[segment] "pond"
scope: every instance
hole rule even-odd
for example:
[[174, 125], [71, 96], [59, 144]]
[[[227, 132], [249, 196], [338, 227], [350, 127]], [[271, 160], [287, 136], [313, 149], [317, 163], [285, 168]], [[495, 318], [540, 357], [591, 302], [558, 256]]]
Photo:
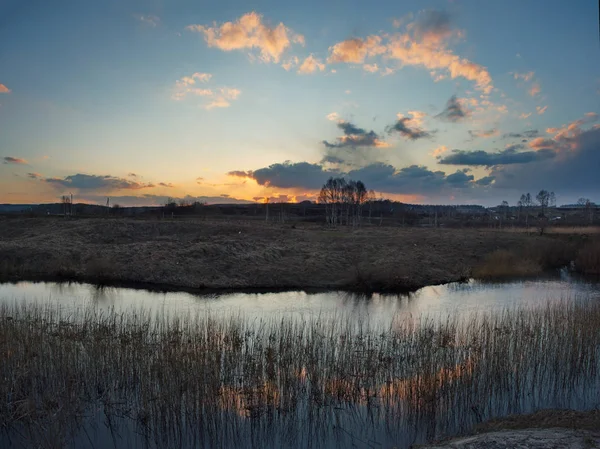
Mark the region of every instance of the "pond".
[[179, 292], [160, 293], [124, 288], [99, 288], [92, 285], [24, 282], [0, 285], [0, 376], [7, 381], [0, 388], [6, 404], [0, 408], [0, 447], [135, 448], [283, 448], [403, 448], [470, 431], [476, 423], [495, 417], [547, 408], [593, 409], [600, 406], [600, 291], [594, 282], [577, 279], [564, 270], [554, 277], [498, 283], [467, 282], [427, 287], [409, 295], [357, 295], [340, 292], [308, 294], [304, 292], [242, 293], [202, 296]]

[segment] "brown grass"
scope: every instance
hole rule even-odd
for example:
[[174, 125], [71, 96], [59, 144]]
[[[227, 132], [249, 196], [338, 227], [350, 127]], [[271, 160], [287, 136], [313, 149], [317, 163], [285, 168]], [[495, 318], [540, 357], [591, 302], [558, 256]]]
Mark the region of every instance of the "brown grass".
[[[559, 238], [482, 230], [392, 228], [366, 227], [356, 230], [343, 228], [331, 230], [322, 226], [299, 224], [292, 226], [240, 220], [199, 220], [71, 219], [45, 217], [41, 218], [0, 218], [0, 279], [26, 280], [58, 278], [107, 283], [134, 283], [167, 288], [200, 289], [315, 289], [414, 290], [422, 286], [462, 280], [489, 254], [497, 250], [511, 250], [532, 246], [538, 252], [553, 245]], [[545, 269], [548, 257], [544, 256], [540, 264]]]
[[472, 273], [475, 278], [479, 279], [490, 280], [507, 278], [536, 276], [543, 272], [541, 265], [530, 259], [524, 259], [515, 252], [507, 250], [497, 250], [486, 256], [481, 265], [475, 267]]
[[475, 278], [488, 280], [537, 276], [548, 270], [555, 269], [567, 266], [575, 259], [580, 243], [556, 238], [541, 238], [524, 241], [521, 246], [516, 246], [508, 250], [497, 250], [487, 255], [480, 264], [475, 267], [472, 273]]
[[575, 261], [575, 266], [578, 271], [585, 274], [600, 275], [600, 239], [597, 239], [581, 248]]

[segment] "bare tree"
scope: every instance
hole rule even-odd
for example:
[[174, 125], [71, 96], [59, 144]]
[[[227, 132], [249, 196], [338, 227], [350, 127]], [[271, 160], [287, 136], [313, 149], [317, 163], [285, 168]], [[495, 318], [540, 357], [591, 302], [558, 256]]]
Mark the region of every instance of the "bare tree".
[[368, 197], [367, 190], [364, 184], [360, 181], [351, 180], [347, 181], [343, 178], [331, 178], [323, 185], [318, 198], [319, 203], [324, 204], [326, 209], [326, 221], [329, 225], [334, 226], [338, 224], [343, 224], [356, 226], [360, 224], [360, 220], [362, 213], [362, 208]]
[[530, 193], [526, 193], [528, 194], [522, 194], [519, 201], [519, 204], [525, 214], [525, 223], [527, 229], [528, 227], [529, 210], [533, 204], [533, 201]]
[[545, 212], [548, 207], [551, 193], [545, 190], [541, 190], [536, 196], [536, 198], [541, 208], [541, 217], [545, 217]]

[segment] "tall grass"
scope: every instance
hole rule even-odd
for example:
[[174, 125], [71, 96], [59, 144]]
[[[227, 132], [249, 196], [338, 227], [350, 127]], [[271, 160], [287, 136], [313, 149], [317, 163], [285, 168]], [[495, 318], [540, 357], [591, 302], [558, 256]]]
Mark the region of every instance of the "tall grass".
[[322, 316], [303, 320], [249, 320], [242, 317], [201, 315], [179, 318], [138, 313], [98, 313], [89, 309], [66, 313], [50, 306], [0, 306], [0, 446], [53, 448], [66, 447], [94, 447], [102, 438], [113, 447], [350, 447], [405, 446], [465, 430], [488, 417], [552, 406], [595, 407], [600, 387], [600, 303], [588, 302], [556, 302], [540, 309], [514, 309], [495, 314], [480, 314], [464, 319], [451, 315], [442, 320], [426, 318], [400, 320], [385, 328], [343, 317]]

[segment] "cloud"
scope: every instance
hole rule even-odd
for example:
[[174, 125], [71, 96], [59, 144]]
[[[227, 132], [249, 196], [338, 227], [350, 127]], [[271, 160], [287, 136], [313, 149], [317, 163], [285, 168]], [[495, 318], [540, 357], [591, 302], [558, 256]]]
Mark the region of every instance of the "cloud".
[[185, 76], [178, 80], [176, 83], [178, 86], [183, 87], [195, 85], [197, 80], [201, 82], [208, 82], [212, 78], [212, 74], [208, 73], [195, 72], [190, 76]]
[[423, 123], [423, 117], [427, 114], [419, 111], [408, 111], [409, 116], [404, 116], [401, 114], [397, 115], [398, 119], [394, 124], [389, 126], [386, 128], [389, 133], [396, 132], [400, 133], [404, 137], [410, 140], [415, 140], [423, 138], [428, 138], [432, 136], [432, 133], [426, 131], [421, 127]]
[[27, 176], [32, 179], [38, 179], [42, 178], [42, 175], [38, 173], [34, 172], [29, 172], [31, 173], [27, 173]]
[[287, 71], [288, 71], [293, 67], [298, 65], [299, 63], [299, 59], [297, 56], [293, 56], [295, 57], [292, 57], [285, 62], [281, 64], [282, 67]]
[[77, 174], [67, 176], [63, 178], [47, 178], [41, 179], [45, 182], [60, 188], [66, 188], [86, 190], [110, 191], [117, 190], [136, 190], [155, 187], [150, 183], [141, 183], [123, 178], [106, 175], [102, 176], [98, 175]]
[[531, 72], [523, 73], [513, 73], [514, 79], [519, 80], [517, 79], [521, 79], [525, 81], [529, 81], [532, 80], [535, 74], [532, 70]]
[[525, 145], [521, 143], [522, 144], [518, 144], [506, 145], [505, 150], [513, 151], [525, 149]]
[[436, 158], [438, 158], [443, 154], [445, 153], [450, 149], [446, 146], [440, 146], [434, 149], [434, 150], [430, 155]]
[[385, 46], [381, 45], [382, 38], [378, 36], [368, 36], [366, 39], [356, 38], [351, 39], [337, 43], [329, 48], [330, 55], [326, 61], [331, 64], [336, 63], [363, 63], [366, 57], [368, 57], [382, 54], [386, 52]]
[[525, 119], [529, 118], [532, 114], [533, 113], [524, 113], [520, 114], [519, 118], [521, 119]]
[[340, 117], [338, 113], [336, 112], [332, 112], [326, 116], [327, 119], [331, 121], [340, 121]]
[[263, 23], [263, 16], [254, 12], [243, 14], [236, 22], [225, 22], [219, 26], [215, 23], [210, 27], [199, 25], [190, 25], [185, 28], [190, 31], [201, 33], [209, 47], [215, 47], [225, 51], [252, 49], [257, 49], [260, 53], [260, 59], [264, 62], [279, 62], [282, 55], [293, 43], [304, 45], [304, 37], [294, 32], [281, 23], [274, 27]]
[[311, 189], [315, 189], [320, 188], [327, 178], [338, 173], [336, 170], [329, 170], [318, 164], [313, 164], [306, 162], [293, 163], [287, 160], [286, 162], [273, 164], [267, 167], [252, 171], [242, 171], [238, 170], [227, 173], [231, 176], [247, 177], [255, 180], [259, 185], [283, 188], [290, 188], [297, 187]]
[[352, 179], [359, 179], [364, 182], [367, 188], [387, 193], [424, 195], [441, 192], [448, 189], [463, 189], [472, 186], [473, 177], [460, 170], [449, 175], [442, 171], [433, 171], [424, 166], [413, 165], [399, 169], [391, 165], [383, 163], [375, 163], [362, 168], [348, 172], [348, 177]]
[[325, 155], [320, 162], [322, 164], [342, 164], [346, 161], [345, 160], [337, 156], [333, 155]]
[[222, 108], [229, 107], [232, 101], [237, 99], [241, 93], [239, 89], [227, 87], [209, 88], [202, 88], [194, 87], [197, 80], [203, 83], [211, 81], [212, 75], [207, 73], [201, 73], [197, 72], [190, 76], [185, 76], [176, 81], [174, 92], [172, 98], [177, 101], [183, 100], [189, 95], [203, 97], [208, 100], [203, 106], [208, 110], [215, 108]]
[[343, 131], [344, 135], [337, 138], [335, 143], [331, 143], [325, 140], [321, 142], [328, 148], [357, 147], [375, 147], [382, 148], [389, 147], [389, 144], [382, 140], [380, 136], [372, 130], [367, 132], [365, 129], [356, 127], [354, 124], [346, 121], [339, 121], [336, 126]]
[[155, 27], [160, 24], [160, 18], [154, 15], [138, 15], [134, 17], [141, 22], [145, 24], [150, 26]]
[[536, 191], [542, 188], [554, 191], [561, 195], [600, 197], [600, 179], [597, 174], [600, 166], [600, 128], [594, 128], [583, 130], [576, 121], [560, 129], [552, 139], [544, 139], [533, 141], [529, 144], [539, 148], [536, 152], [545, 151], [556, 151], [556, 157], [540, 161], [533, 167], [522, 165], [502, 167], [496, 167], [491, 174], [496, 177], [495, 187], [523, 191]]
[[28, 164], [28, 161], [22, 158], [13, 157], [11, 156], [7, 156], [3, 158], [3, 163], [6, 164], [21, 164], [23, 165]]
[[318, 71], [322, 71], [325, 69], [325, 65], [318, 59], [317, 59], [311, 54], [306, 58], [300, 66], [298, 70], [298, 74], [308, 74], [313, 73], [318, 70]]
[[277, 188], [300, 188], [314, 190], [320, 189], [325, 181], [332, 176], [340, 176], [363, 181], [369, 189], [394, 194], [416, 194], [439, 193], [449, 189], [463, 189], [475, 186], [474, 176], [468, 173], [468, 169], [458, 170], [454, 173], [448, 174], [442, 171], [431, 171], [427, 167], [415, 165], [398, 169], [389, 164], [378, 162], [348, 171], [331, 170], [325, 169], [322, 165], [305, 162], [293, 163], [288, 161], [281, 164], [276, 164], [253, 171], [237, 171], [248, 174], [260, 185]]
[[171, 188], [176, 187], [171, 183], [167, 183], [161, 182], [157, 185], [164, 187]]
[[477, 88], [486, 94], [490, 93], [493, 88], [492, 78], [486, 68], [467, 59], [454, 54], [447, 46], [452, 37], [459, 39], [465, 34], [460, 31], [452, 29], [449, 15], [444, 12], [428, 10], [421, 13], [413, 23], [407, 25], [407, 33], [394, 35], [390, 38], [387, 55], [393, 59], [397, 59], [405, 65], [420, 66], [430, 71], [445, 70], [452, 79], [461, 77], [475, 82]]
[[538, 106], [537, 105], [536, 110], [538, 114], [539, 115], [543, 115], [546, 111], [548, 107], [549, 106], [546, 106], [542, 107]]
[[493, 129], [486, 130], [482, 130], [478, 131], [468, 130], [468, 132], [471, 136], [473, 138], [489, 138], [494, 137], [499, 135], [499, 130], [495, 128], [491, 128]]
[[520, 133], [507, 133], [502, 136], [503, 139], [512, 138], [518, 138], [525, 139], [534, 138], [540, 135], [538, 130], [528, 130]]
[[10, 93], [11, 91], [8, 87], [1, 83], [0, 84], [0, 93]]
[[541, 89], [539, 83], [534, 83], [530, 89], [528, 91], [529, 95], [533, 97], [537, 96], [541, 91]]
[[252, 176], [252, 171], [245, 171], [235, 170], [227, 173], [228, 176], [238, 177], [245, 178], [251, 178]]
[[364, 64], [363, 67], [364, 70], [370, 73], [376, 73], [379, 69], [378, 65], [375, 63], [373, 64]]
[[482, 186], [489, 186], [493, 184], [495, 180], [495, 177], [491, 176], [486, 176], [482, 178], [479, 178], [481, 179], [475, 181], [475, 184]]
[[458, 99], [454, 94], [447, 102], [445, 109], [439, 114], [434, 117], [447, 121], [455, 123], [463, 121], [471, 116], [471, 112], [466, 106], [466, 101], [463, 99]]
[[513, 75], [515, 80], [522, 80], [526, 83], [532, 83], [528, 90], [529, 96], [536, 97], [541, 91], [540, 83], [534, 80], [535, 73], [532, 71], [529, 72], [523, 73], [514, 72]]
[[[492, 78], [486, 68], [453, 53], [448, 47], [453, 38], [460, 39], [465, 35], [461, 30], [452, 30], [450, 17], [447, 13], [438, 11], [428, 10], [420, 13], [415, 21], [406, 25], [405, 33], [374, 35], [369, 36], [364, 39], [354, 38], [337, 43], [329, 48], [330, 54], [328, 63], [341, 63], [364, 64], [366, 59], [381, 55], [387, 60], [398, 60], [405, 66], [415, 66], [427, 69], [437, 81], [448, 75], [452, 80], [461, 77], [475, 82], [477, 88], [487, 94], [491, 92], [493, 88]], [[436, 71], [446, 72], [441, 74]], [[385, 74], [389, 74], [388, 68]]]
[[539, 151], [533, 151], [517, 152], [515, 148], [507, 148], [502, 151], [491, 153], [479, 150], [473, 151], [453, 150], [452, 154], [439, 159], [440, 164], [455, 165], [482, 166], [491, 167], [493, 166], [515, 164], [524, 164], [549, 159], [555, 157], [556, 153], [550, 149], [543, 149]]

